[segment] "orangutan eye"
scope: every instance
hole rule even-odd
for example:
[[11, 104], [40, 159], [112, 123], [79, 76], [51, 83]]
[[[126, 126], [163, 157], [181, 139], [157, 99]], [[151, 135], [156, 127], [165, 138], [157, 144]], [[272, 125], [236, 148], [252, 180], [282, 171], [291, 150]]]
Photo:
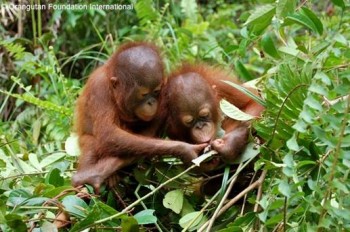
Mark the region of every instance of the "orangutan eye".
[[208, 108], [204, 108], [206, 109], [202, 109], [199, 113], [199, 115], [201, 118], [205, 118], [209, 116], [210, 112]]
[[182, 120], [185, 125], [189, 125], [193, 123], [194, 120], [193, 116], [189, 115], [184, 115], [186, 116], [183, 116]]

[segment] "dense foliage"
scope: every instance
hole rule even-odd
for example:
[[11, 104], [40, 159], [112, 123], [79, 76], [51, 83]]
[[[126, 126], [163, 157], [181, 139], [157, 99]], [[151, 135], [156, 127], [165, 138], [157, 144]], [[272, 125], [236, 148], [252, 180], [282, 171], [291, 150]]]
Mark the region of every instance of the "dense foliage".
[[[161, 1], [142, 0], [132, 2], [134, 9], [117, 11], [105, 10], [41, 10], [22, 11], [4, 7], [9, 1], [0, 1], [0, 5], [4, 10], [0, 11], [0, 84], [0, 231], [56, 231], [54, 224], [65, 224], [65, 221], [55, 221], [55, 217], [70, 221], [60, 231], [81, 231], [89, 227], [93, 231], [122, 229], [126, 231], [149, 230], [176, 231], [180, 230], [245, 231], [350, 231], [350, 68], [350, 23], [349, 4], [342, 0], [322, 1], [303, 1], [291, 0], [223, 1], [167, 0]], [[200, 60], [229, 69], [243, 81], [252, 81], [259, 87], [266, 109], [262, 117], [253, 124], [260, 140], [255, 139], [249, 146], [238, 168], [231, 169], [227, 167], [219, 172], [223, 177], [217, 193], [212, 196], [197, 195], [197, 186], [207, 178], [185, 170], [176, 159], [144, 160], [122, 172], [123, 180], [116, 190], [104, 191], [101, 196], [92, 195], [90, 188], [85, 194], [76, 192], [70, 185], [70, 179], [75, 169], [78, 152], [72, 128], [74, 103], [89, 73], [106, 59], [121, 42], [138, 39], [153, 41], [162, 49], [166, 66], [168, 72], [183, 60]], [[239, 172], [250, 166], [254, 166], [254, 179], [245, 191], [241, 190], [227, 200], [225, 192], [229, 192]], [[128, 0], [117, 4], [131, 4]]]

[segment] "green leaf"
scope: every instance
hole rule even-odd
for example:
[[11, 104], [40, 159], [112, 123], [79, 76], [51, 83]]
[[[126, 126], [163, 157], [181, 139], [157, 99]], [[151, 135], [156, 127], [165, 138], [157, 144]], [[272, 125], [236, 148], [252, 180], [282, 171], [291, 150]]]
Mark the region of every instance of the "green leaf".
[[136, 219], [133, 217], [124, 217], [122, 220], [121, 226], [122, 228], [122, 232], [138, 232], [139, 230], [139, 226]]
[[164, 197], [163, 202], [163, 206], [170, 209], [176, 213], [179, 214], [181, 211], [183, 204], [183, 193], [182, 191], [178, 189], [179, 190], [174, 190], [167, 193]]
[[313, 23], [315, 25], [317, 33], [318, 32], [321, 36], [323, 32], [323, 25], [319, 18], [309, 9], [305, 7], [302, 7], [301, 9], [301, 13], [308, 17]]
[[134, 215], [134, 217], [139, 225], [152, 224], [156, 223], [157, 222], [157, 218], [154, 214], [155, 210], [151, 209], [148, 209], [141, 211]]
[[289, 183], [285, 181], [281, 181], [278, 186], [279, 191], [285, 196], [289, 198], [290, 198], [291, 194], [291, 188]]
[[73, 216], [75, 216], [79, 218], [85, 218], [88, 206], [82, 199], [76, 196], [67, 196], [63, 198], [62, 203], [65, 208], [66, 211]]
[[33, 124], [33, 142], [36, 146], [38, 144], [39, 136], [40, 136], [41, 126], [41, 119], [37, 119]]
[[63, 158], [67, 155], [66, 154], [62, 152], [58, 152], [60, 153], [55, 153], [44, 158], [40, 163], [40, 164], [41, 167], [45, 167], [53, 163], [54, 163]]
[[291, 14], [295, 11], [296, 1], [294, 0], [278, 0], [280, 1], [276, 1], [276, 16], [279, 18], [283, 18]]
[[261, 45], [265, 53], [266, 53], [274, 58], [279, 59], [280, 57], [278, 52], [270, 35], [268, 34], [267, 34], [263, 36], [261, 40]]
[[153, 5], [154, 5], [153, 1], [151, 0], [145, 0], [141, 1], [137, 1], [137, 2], [135, 5], [135, 9], [138, 17], [141, 21], [141, 25], [144, 25], [148, 23], [149, 22], [155, 21], [158, 17], [159, 16]]
[[[100, 220], [118, 213], [116, 210], [109, 206], [101, 202], [97, 201], [90, 212], [88, 214], [84, 219], [74, 225], [70, 232], [82, 231], [85, 229], [89, 228], [93, 225], [95, 221]], [[127, 215], [123, 215], [120, 217], [118, 217], [111, 220], [107, 222], [105, 222], [105, 225], [110, 226], [118, 226], [120, 225], [119, 220], [120, 222], [120, 218], [123, 220], [129, 219], [132, 220], [133, 225], [137, 225], [131, 228], [133, 229], [127, 230], [125, 231], [139, 231], [137, 230], [131, 230], [137, 228], [138, 229], [137, 221], [133, 217], [125, 216]], [[74, 197], [76, 196], [71, 196]]]
[[322, 23], [318, 18], [312, 11], [307, 8], [304, 8], [304, 7], [299, 11], [301, 12], [294, 13], [294, 14], [287, 17], [287, 19], [304, 26], [321, 35], [323, 32], [323, 27]]
[[38, 154], [30, 153], [28, 156], [28, 158], [32, 166], [36, 168], [37, 170], [42, 171], [42, 169], [38, 160], [37, 155]]
[[40, 228], [40, 230], [44, 232], [47, 231], [54, 232], [58, 232], [57, 226], [52, 223], [48, 222], [49, 221], [44, 221]]
[[25, 201], [32, 197], [32, 193], [31, 195], [27, 190], [23, 189], [17, 189], [12, 191], [11, 191], [8, 198], [7, 205], [11, 206], [15, 206], [23, 204]]
[[247, 89], [243, 86], [240, 85], [233, 82], [227, 81], [222, 81], [225, 83], [231, 86], [240, 91], [248, 96], [256, 102], [263, 106], [266, 106], [266, 103], [260, 98], [254, 94], [252, 93]]
[[46, 184], [50, 184], [55, 186], [56, 187], [62, 186], [64, 183], [64, 178], [59, 174], [61, 174], [59, 169], [55, 168], [54, 167], [47, 175], [45, 181]]
[[272, 19], [272, 17], [274, 14], [275, 10], [275, 6], [271, 4], [267, 4], [267, 5], [260, 6], [256, 7], [256, 8], [246, 21], [244, 25], [253, 25], [270, 18]]
[[260, 35], [271, 23], [272, 18], [275, 14], [275, 6], [273, 5], [266, 5], [257, 8], [248, 19], [246, 23], [243, 25], [249, 25], [249, 29], [250, 33], [253, 37], [256, 35]]
[[254, 143], [249, 143], [245, 149], [242, 153], [242, 154], [237, 157], [234, 161], [233, 163], [238, 164], [242, 163], [257, 156], [259, 153], [260, 152], [259, 149], [256, 148]]
[[6, 223], [9, 227], [13, 229], [13, 231], [20, 232], [25, 232], [27, 231], [27, 227], [25, 223], [24, 222], [23, 218], [19, 215], [15, 214], [7, 214], [6, 216], [5, 214]]
[[224, 114], [230, 118], [240, 121], [246, 121], [254, 119], [255, 117], [246, 113], [242, 111], [238, 108], [224, 99], [223, 98], [220, 102], [220, 108], [223, 112]]
[[195, 228], [197, 226], [201, 223], [203, 217], [203, 213], [198, 211], [194, 212], [192, 212], [188, 214], [187, 214], [180, 219], [179, 223], [182, 228], [186, 228], [194, 219], [194, 221], [189, 228], [191, 231], [191, 228]]
[[248, 81], [254, 79], [254, 78], [245, 67], [238, 59], [235, 63], [235, 68], [241, 80], [242, 78], [244, 81]]
[[292, 138], [289, 139], [286, 144], [289, 149], [293, 151], [299, 151], [300, 149], [300, 148], [297, 142], [296, 136], [295, 132], [292, 137]]
[[344, 10], [345, 8], [345, 4], [343, 0], [332, 0], [333, 4], [340, 7]]

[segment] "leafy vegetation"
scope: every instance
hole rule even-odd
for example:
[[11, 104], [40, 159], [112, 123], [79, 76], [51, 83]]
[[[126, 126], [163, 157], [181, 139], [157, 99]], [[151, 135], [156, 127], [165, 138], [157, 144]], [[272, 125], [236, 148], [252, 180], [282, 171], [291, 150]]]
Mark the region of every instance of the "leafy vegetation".
[[[268, 0], [246, 1], [176, 1], [167, 0], [161, 1], [141, 0], [136, 2], [122, 1], [117, 4], [133, 4], [134, 10], [113, 11], [109, 10], [70, 10], [22, 11], [4, 7], [14, 3], [1, 1], [0, 48], [0, 118], [0, 231], [56, 231], [56, 224], [65, 225], [59, 231], [80, 231], [89, 228], [93, 231], [114, 231], [119, 228], [125, 231], [149, 230], [174, 231], [186, 230], [241, 231], [350, 231], [350, 100], [349, 94], [350, 86], [350, 25], [349, 2], [341, 0], [324, 1]], [[221, 170], [222, 182], [214, 196], [197, 195], [198, 185], [208, 179], [184, 169], [176, 159], [144, 160], [122, 172], [122, 183], [113, 191], [104, 191], [101, 196], [93, 195], [90, 188], [85, 194], [76, 192], [70, 185], [70, 178], [75, 170], [77, 157], [76, 137], [72, 133], [74, 103], [89, 73], [109, 56], [122, 41], [141, 39], [155, 42], [163, 51], [167, 72], [184, 60], [191, 61], [201, 60], [230, 69], [243, 81], [253, 80], [259, 87], [266, 109], [262, 117], [253, 124], [262, 143], [258, 146], [252, 142], [236, 168], [225, 167]], [[226, 200], [231, 188], [235, 189], [236, 176], [254, 165], [252, 182]]]

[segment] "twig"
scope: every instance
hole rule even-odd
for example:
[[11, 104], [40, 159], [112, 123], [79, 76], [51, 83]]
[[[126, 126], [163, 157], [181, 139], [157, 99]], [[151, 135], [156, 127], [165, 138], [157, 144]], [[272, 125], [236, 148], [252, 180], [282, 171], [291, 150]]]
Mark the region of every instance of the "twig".
[[[209, 232], [212, 227], [219, 212], [219, 211], [223, 205], [232, 189], [238, 177], [238, 174], [236, 177], [232, 179], [225, 193], [216, 209], [213, 215], [207, 228], [207, 232], [208, 230]], [[241, 168], [242, 164], [243, 163], [241, 163], [238, 168], [238, 171]]]
[[131, 204], [120, 212], [111, 216], [95, 221], [94, 223], [89, 226], [91, 226], [99, 224], [113, 219], [127, 213], [130, 210], [135, 206], [146, 199], [151, 196], [165, 186], [174, 180], [175, 180], [183, 175], [187, 173], [191, 170], [196, 167], [196, 165], [192, 165], [184, 171], [172, 178], [166, 181], [150, 192], [136, 201]]
[[[262, 184], [266, 176], [267, 171], [265, 170], [264, 170], [258, 180], [256, 181], [245, 189], [235, 197], [228, 202], [225, 206], [221, 208], [217, 215], [218, 218], [220, 216], [226, 211], [234, 204], [246, 194], [252, 190], [256, 188]], [[207, 227], [210, 222], [210, 221], [206, 222], [198, 231], [202, 231]]]

